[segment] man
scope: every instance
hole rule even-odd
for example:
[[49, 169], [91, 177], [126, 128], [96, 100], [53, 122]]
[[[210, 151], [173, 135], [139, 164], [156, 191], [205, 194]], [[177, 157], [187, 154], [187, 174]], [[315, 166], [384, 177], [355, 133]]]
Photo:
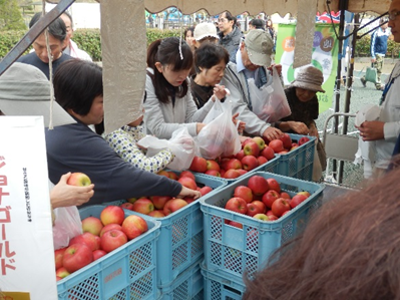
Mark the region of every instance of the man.
[[[375, 84], [377, 90], [383, 90], [384, 86], [381, 83], [381, 76], [384, 60], [385, 55], [387, 50], [387, 41], [390, 34], [390, 30], [388, 28], [387, 18], [382, 17], [379, 22], [380, 27], [374, 31], [371, 37], [370, 50], [372, 66], [377, 69], [377, 81]], [[363, 86], [366, 87], [366, 80], [364, 75], [361, 79]]]
[[[253, 29], [247, 34], [245, 40], [241, 42], [240, 47], [235, 56], [237, 64], [229, 62], [226, 68], [224, 77], [220, 83], [228, 88], [231, 94], [233, 109], [233, 113], [239, 113], [238, 119], [246, 123], [245, 131], [251, 135], [259, 135], [270, 140], [279, 138], [282, 134], [280, 130], [260, 119], [252, 112], [251, 97], [247, 80], [253, 78], [257, 87], [272, 84], [272, 77], [270, 71], [265, 67], [271, 65], [271, 59], [270, 55], [272, 54], [273, 42], [270, 36], [266, 31], [259, 29]], [[276, 71], [281, 73], [282, 65], [276, 65]]]
[[[375, 176], [379, 176], [384, 173], [387, 168], [398, 137], [400, 133], [400, 99], [398, 96], [400, 93], [400, 62], [397, 62], [393, 69], [381, 100], [381, 113], [378, 121], [365, 121], [358, 128], [363, 141], [375, 141], [376, 149], [376, 156], [374, 168], [375, 172]], [[390, 27], [396, 43], [400, 43], [400, 0], [392, 0], [389, 10], [389, 27]]]
[[[51, 53], [53, 74], [54, 74], [58, 66], [63, 62], [67, 60], [72, 59], [72, 57], [66, 54], [63, 54], [62, 49], [64, 48], [66, 35], [66, 27], [63, 21], [59, 18], [54, 21], [48, 26], [49, 40], [49, 45]], [[16, 61], [32, 65], [40, 69], [46, 76], [49, 80], [49, 58], [46, 43], [45, 33], [43, 31], [33, 43], [34, 52], [28, 54], [21, 57]], [[30, 28], [40, 20], [42, 16], [41, 13], [36, 13], [31, 20], [29, 24]]]
[[83, 50], [79, 49], [77, 45], [72, 39], [74, 30], [73, 29], [73, 24], [72, 17], [68, 12], [64, 12], [60, 17], [64, 22], [66, 26], [67, 35], [65, 41], [65, 47], [63, 50], [64, 53], [69, 55], [74, 58], [77, 58], [85, 60], [92, 61], [92, 59], [88, 53]]
[[232, 13], [226, 11], [221, 14], [218, 20], [218, 26], [219, 30], [218, 34], [220, 39], [219, 43], [227, 50], [231, 57], [233, 57], [237, 51], [241, 41], [243, 35], [239, 29], [236, 24], [236, 18], [230, 14]]
[[257, 19], [255, 18], [249, 21], [249, 30], [258, 29], [266, 30], [265, 29], [265, 22], [261, 19]]

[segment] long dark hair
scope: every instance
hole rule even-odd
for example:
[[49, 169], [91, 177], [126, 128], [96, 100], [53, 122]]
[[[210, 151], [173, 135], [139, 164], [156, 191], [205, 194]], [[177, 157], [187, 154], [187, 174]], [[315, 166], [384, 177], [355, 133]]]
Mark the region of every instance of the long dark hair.
[[[147, 67], [154, 69], [154, 74], [148, 74], [151, 78], [153, 83], [156, 95], [159, 101], [165, 103], [170, 102], [169, 98], [175, 95], [180, 98], [185, 96], [188, 91], [188, 84], [186, 80], [179, 87], [175, 87], [168, 83], [163, 74], [158, 71], [155, 65], [156, 61], [165, 66], [169, 65], [173, 71], [190, 70], [193, 65], [193, 54], [188, 44], [184, 40], [180, 41], [180, 39], [176, 37], [168, 37], [170, 38], [161, 39], [154, 41], [149, 47], [147, 53]], [[181, 59], [179, 48], [181, 42], [181, 51], [184, 59]]]
[[319, 210], [306, 228], [304, 234], [292, 242], [283, 246], [271, 259], [267, 268], [260, 272], [253, 281], [245, 278], [247, 290], [243, 300], [260, 300], [317, 299], [340, 300], [346, 299], [361, 300], [400, 299], [400, 190], [398, 186], [398, 179], [400, 175], [400, 169], [396, 169], [377, 180], [361, 191], [347, 193], [342, 197], [328, 202]]

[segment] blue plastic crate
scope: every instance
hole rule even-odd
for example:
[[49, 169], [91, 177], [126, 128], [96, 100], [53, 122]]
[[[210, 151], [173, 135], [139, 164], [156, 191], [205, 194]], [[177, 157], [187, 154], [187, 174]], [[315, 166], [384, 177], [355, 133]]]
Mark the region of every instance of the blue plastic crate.
[[[256, 271], [264, 269], [267, 260], [273, 252], [285, 242], [299, 234], [305, 227], [310, 217], [322, 204], [322, 197], [319, 197], [324, 189], [323, 185], [266, 172], [256, 172], [224, 188], [216, 194], [200, 202], [204, 217], [205, 253], [206, 268], [211, 272], [223, 274], [228, 273], [240, 281], [244, 272], [248, 271], [250, 278]], [[240, 185], [247, 185], [248, 179], [256, 174], [266, 178], [274, 178], [280, 183], [281, 189], [293, 196], [296, 192], [307, 191], [311, 194], [306, 200], [276, 221], [268, 222], [258, 220], [248, 216], [224, 209], [226, 202], [233, 197], [234, 189]], [[224, 224], [226, 219], [243, 224], [243, 229]]]
[[161, 289], [161, 300], [185, 300], [189, 299], [196, 300], [204, 300], [203, 291], [203, 277], [200, 270], [200, 264], [203, 260], [202, 256], [199, 261], [198, 261], [187, 269], [174, 280], [170, 285], [166, 287]]
[[[311, 181], [312, 179], [314, 156], [315, 146], [315, 142], [316, 138], [311, 136], [307, 136], [310, 140], [304, 144], [293, 150], [285, 154], [280, 154], [280, 155], [277, 167], [273, 172], [282, 175], [305, 180]], [[289, 134], [292, 139], [292, 141], [296, 142], [305, 135]]]
[[[110, 299], [157, 299], [160, 294], [156, 282], [156, 242], [160, 233], [160, 222], [146, 216], [141, 215], [146, 220], [148, 227], [148, 231], [108, 254], [57, 282], [58, 294], [58, 299], [62, 300], [73, 299], [77, 300]], [[101, 212], [106, 206], [102, 205], [96, 205], [83, 208], [79, 210], [81, 219], [91, 216], [99, 217]], [[125, 216], [134, 214], [140, 215], [134, 212], [125, 211]]]
[[215, 273], [211, 272], [206, 269], [204, 265], [201, 265], [201, 273], [204, 279], [204, 299], [223, 300], [241, 300], [244, 295], [245, 291], [245, 286], [242, 281], [239, 282], [233, 278], [228, 274], [224, 274], [224, 276], [221, 276]]
[[[157, 280], [158, 288], [162, 288], [170, 286], [177, 277], [189, 267], [195, 263], [199, 258], [203, 256], [204, 251], [203, 246], [203, 216], [200, 207], [199, 201], [195, 201], [174, 213], [162, 218], [148, 218], [161, 222], [160, 236], [157, 242]], [[200, 186], [206, 185], [212, 188], [213, 190], [199, 199], [205, 199], [213, 195], [226, 186], [227, 182], [217, 177], [206, 176], [203, 174], [195, 174], [196, 183]]]

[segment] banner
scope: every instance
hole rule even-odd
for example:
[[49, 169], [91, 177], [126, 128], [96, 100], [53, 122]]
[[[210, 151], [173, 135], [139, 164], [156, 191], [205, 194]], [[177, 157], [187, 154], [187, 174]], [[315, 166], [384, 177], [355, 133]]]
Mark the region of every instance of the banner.
[[[338, 42], [336, 38], [332, 24], [316, 24], [316, 27], [314, 35], [312, 59], [312, 64], [323, 72], [324, 82], [322, 86], [326, 93], [316, 93], [319, 100], [319, 111], [320, 113], [332, 107], [332, 99], [334, 95], [334, 89], [337, 70], [338, 48]], [[278, 35], [276, 45], [276, 51], [275, 62], [282, 65], [282, 74], [285, 85], [289, 85], [296, 77], [296, 71], [293, 67], [294, 52], [295, 46], [295, 36], [296, 24], [279, 24], [278, 29]], [[336, 29], [338, 33], [338, 26]]]
[[29, 300], [51, 300], [58, 299], [57, 292], [52, 227], [51, 208], [49, 196], [49, 186], [45, 142], [43, 117], [12, 117], [0, 116], [0, 123], [1, 140], [0, 145], [0, 299]]

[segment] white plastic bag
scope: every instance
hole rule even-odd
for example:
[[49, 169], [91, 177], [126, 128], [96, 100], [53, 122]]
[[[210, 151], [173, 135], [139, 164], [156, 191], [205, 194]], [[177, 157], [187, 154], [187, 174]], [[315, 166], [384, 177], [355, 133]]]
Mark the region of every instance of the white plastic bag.
[[207, 115], [203, 121], [206, 125], [197, 136], [196, 139], [200, 152], [201, 156], [207, 159], [214, 159], [220, 156], [229, 156], [237, 153], [241, 150], [240, 138], [236, 127], [232, 120], [232, 111], [228, 95], [227, 98], [223, 104], [217, 99]]
[[186, 127], [180, 127], [172, 133], [171, 139], [167, 140], [148, 135], [138, 141], [139, 145], [147, 149], [146, 156], [150, 157], [155, 155], [164, 149], [169, 149], [175, 156], [172, 162], [168, 164], [168, 168], [172, 170], [179, 171], [185, 170], [189, 168], [194, 157], [196, 152], [196, 147], [195, 142], [193, 138], [189, 133]]
[[78, 210], [76, 206], [72, 206], [68, 207], [62, 207], [54, 209], [55, 219], [53, 230], [53, 241], [55, 250], [68, 246], [70, 239], [82, 233], [82, 225], [80, 216]]
[[273, 77], [273, 81], [271, 85], [267, 86], [263, 86], [259, 89], [255, 84], [252, 78], [248, 80], [249, 90], [251, 94], [252, 110], [260, 119], [270, 123], [276, 122], [285, 117], [291, 115], [291, 111], [280, 79], [277, 71], [274, 68]]

